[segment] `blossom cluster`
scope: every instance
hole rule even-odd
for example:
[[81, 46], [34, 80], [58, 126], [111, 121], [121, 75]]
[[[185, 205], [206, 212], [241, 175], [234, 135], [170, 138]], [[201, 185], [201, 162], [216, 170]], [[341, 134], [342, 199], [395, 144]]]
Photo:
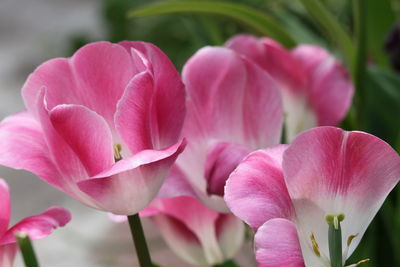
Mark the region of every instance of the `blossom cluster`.
[[[116, 44], [105, 42], [91, 43], [81, 48], [70, 58], [56, 58], [43, 63], [28, 78], [22, 90], [26, 110], [5, 118], [0, 124], [0, 165], [30, 171], [49, 184], [90, 207], [107, 212], [116, 220], [139, 213], [153, 221], [172, 250], [188, 263], [196, 265], [216, 265], [233, 258], [245, 240], [245, 222], [255, 232], [254, 246], [257, 263], [261, 266], [330, 266], [327, 217], [341, 218], [343, 257], [342, 266], [358, 245], [366, 229], [387, 196], [400, 179], [400, 157], [387, 143], [367, 133], [354, 131], [349, 132], [335, 127], [344, 119], [351, 105], [354, 89], [347, 70], [336, 58], [323, 48], [311, 45], [300, 45], [289, 51], [271, 38], [258, 38], [248, 35], [239, 35], [228, 40], [224, 47], [204, 47], [188, 60], [180, 75], [166, 55], [151, 43], [126, 41]], [[10, 214], [8, 189], [4, 181], [0, 180], [0, 266], [11, 266], [17, 250], [14, 236], [15, 232], [25, 232], [33, 239], [44, 237], [55, 227], [65, 225], [70, 219], [69, 212], [56, 206], [37, 216], [29, 217], [7, 231]]]

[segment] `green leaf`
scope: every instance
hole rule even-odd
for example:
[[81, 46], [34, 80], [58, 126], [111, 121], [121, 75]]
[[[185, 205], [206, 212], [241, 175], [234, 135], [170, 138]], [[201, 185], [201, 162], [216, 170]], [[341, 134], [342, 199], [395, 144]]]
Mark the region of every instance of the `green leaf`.
[[[364, 109], [363, 119], [366, 123], [366, 127], [365, 130], [387, 141], [394, 147], [397, 143], [400, 132], [400, 121], [399, 117], [400, 111], [400, 75], [394, 73], [376, 66], [368, 68], [367, 75], [367, 79], [365, 87], [365, 98], [363, 104], [365, 105]], [[400, 146], [396, 148], [400, 153]]]
[[135, 9], [128, 12], [128, 18], [141, 17], [165, 14], [180, 13], [204, 13], [225, 16], [230, 18], [251, 28], [258, 33], [262, 35], [269, 36], [289, 48], [294, 47], [297, 43], [288, 32], [284, 29], [274, 19], [263, 13], [257, 10], [244, 5], [220, 1], [165, 1], [145, 6], [141, 8]]
[[388, 58], [384, 50], [384, 44], [386, 37], [390, 30], [394, 25], [396, 21], [396, 16], [394, 11], [392, 7], [392, 0], [366, 0], [368, 16], [366, 26], [368, 38], [368, 47], [369, 53], [373, 61], [381, 66], [388, 67]]
[[319, 26], [323, 29], [327, 36], [331, 41], [331, 42], [336, 44], [343, 55], [346, 61], [348, 66], [353, 67], [353, 58], [355, 50], [353, 43], [349, 35], [334, 16], [327, 10], [320, 0], [300, 0], [300, 1]]

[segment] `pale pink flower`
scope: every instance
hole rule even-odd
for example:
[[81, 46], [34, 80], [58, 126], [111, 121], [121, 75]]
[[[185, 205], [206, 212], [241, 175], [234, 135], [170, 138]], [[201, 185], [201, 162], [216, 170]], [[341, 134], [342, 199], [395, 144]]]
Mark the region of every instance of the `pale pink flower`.
[[[178, 181], [189, 184], [191, 191], [185, 193], [198, 198], [209, 207], [221, 212], [229, 212], [223, 200], [223, 188], [230, 173], [247, 154], [254, 150], [278, 144], [280, 140], [283, 116], [280, 93], [267, 73], [250, 61], [232, 50], [221, 47], [204, 47], [190, 58], [184, 67], [182, 76], [186, 87], [188, 96], [187, 105], [187, 114], [182, 135], [188, 142], [186, 149], [178, 159], [176, 165], [165, 186], [172, 191]], [[176, 190], [175, 195], [182, 194], [183, 190]], [[174, 186], [167, 186], [171, 182]]]
[[27, 234], [31, 240], [35, 240], [43, 238], [49, 235], [54, 229], [66, 225], [71, 219], [70, 213], [66, 210], [60, 207], [52, 207], [43, 212], [42, 214], [25, 218], [10, 228], [9, 227], [11, 212], [11, 204], [9, 191], [6, 182], [2, 179], [0, 179], [0, 267], [12, 267], [18, 248], [16, 243], [15, 234], [20, 233]]
[[34, 173], [47, 182], [85, 204], [97, 209], [108, 211], [118, 214], [129, 215], [136, 213], [147, 205], [154, 198], [162, 184], [169, 169], [185, 145], [182, 141], [178, 141], [185, 113], [185, 93], [179, 75], [165, 54], [152, 44], [141, 42], [122, 42], [118, 44], [112, 44], [108, 42], [97, 42], [82, 47], [70, 58], [56, 58], [42, 64], [30, 75], [22, 90], [22, 94], [27, 110], [6, 118], [0, 123], [0, 164], [13, 168], [27, 170]]
[[232, 214], [219, 213], [204, 206], [200, 201], [195, 198], [187, 196], [181, 196], [176, 198], [164, 199], [155, 199], [145, 210], [140, 213], [141, 216], [148, 216], [156, 225], [168, 245], [177, 255], [190, 264], [202, 266], [211, 266], [225, 262], [227, 260], [232, 259], [234, 255], [242, 245], [244, 240], [245, 228], [243, 222], [237, 218]]
[[227, 41], [226, 46], [246, 56], [251, 59], [270, 74], [277, 82], [282, 93], [285, 113], [285, 125], [286, 137], [288, 142], [292, 141], [296, 135], [305, 130], [317, 126], [336, 126], [345, 116], [351, 104], [354, 89], [348, 73], [344, 67], [331, 55], [327, 51], [320, 47], [313, 45], [300, 45], [290, 51], [287, 50], [275, 41], [269, 38], [257, 38], [250, 35], [238, 35]]
[[[350, 256], [359, 243], [365, 231], [387, 196], [400, 179], [400, 156], [386, 143], [378, 138], [363, 132], [348, 132], [332, 127], [319, 127], [307, 131], [299, 135], [290, 146], [282, 145], [272, 148], [256, 151], [248, 156], [231, 175], [226, 184], [225, 199], [232, 212], [256, 230], [255, 243], [256, 258], [260, 266], [273, 267], [294, 266], [329, 267], [328, 226], [324, 216], [343, 214], [346, 218], [341, 222], [343, 249], [343, 262]], [[351, 235], [356, 235], [349, 245], [346, 243]], [[313, 237], [318, 245], [313, 245]]]

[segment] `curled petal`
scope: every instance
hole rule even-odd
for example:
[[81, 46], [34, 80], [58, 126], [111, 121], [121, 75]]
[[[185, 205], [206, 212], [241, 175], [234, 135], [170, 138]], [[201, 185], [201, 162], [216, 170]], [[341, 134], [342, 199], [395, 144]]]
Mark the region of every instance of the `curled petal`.
[[14, 236], [16, 232], [25, 233], [29, 235], [30, 239], [35, 240], [40, 239], [49, 235], [56, 228], [65, 226], [71, 219], [71, 214], [66, 210], [60, 207], [51, 207], [41, 214], [39, 215], [28, 217], [24, 219], [9, 229], [0, 239], [0, 246], [15, 243], [16, 241]]
[[291, 200], [287, 191], [281, 167], [282, 155], [286, 148], [285, 144], [271, 148], [257, 151], [252, 153], [244, 159], [230, 176], [226, 184], [225, 191], [225, 201], [232, 212], [247, 223], [255, 230], [268, 220], [275, 218], [293, 218], [295, 215]]
[[[124, 41], [119, 44], [129, 51], [137, 54], [141, 59], [146, 68], [146, 71], [152, 74], [153, 92], [151, 103], [148, 103], [148, 107], [151, 113], [152, 119], [147, 123], [151, 124], [153, 143], [155, 149], [162, 149], [172, 145], [177, 142], [180, 135], [186, 111], [185, 102], [185, 90], [179, 74], [173, 64], [163, 52], [159, 48], [152, 44], [144, 42], [130, 42]], [[130, 90], [141, 90], [144, 88], [132, 88]], [[144, 95], [149, 92], [143, 92]], [[141, 94], [139, 92], [134, 94]]]
[[53, 126], [59, 135], [69, 146], [79, 158], [85, 167], [89, 175], [95, 175], [114, 164], [113, 145], [111, 132], [105, 120], [94, 112], [83, 106], [75, 105], [60, 105], [51, 110], [50, 115], [50, 119]]
[[230, 214], [220, 214], [216, 222], [216, 233], [218, 241], [225, 259], [232, 259], [235, 255], [238, 250], [242, 247], [244, 241], [245, 235], [245, 226], [243, 222], [234, 215], [229, 213]]
[[[346, 240], [350, 235], [359, 234], [357, 238], [353, 240], [349, 250], [350, 256], [358, 244], [367, 227], [392, 189], [398, 182], [400, 178], [400, 157], [388, 144], [378, 138], [364, 132], [348, 132], [332, 127], [319, 127], [305, 132], [296, 138], [290, 147], [285, 152], [283, 162], [283, 170], [289, 194], [293, 200], [299, 226], [305, 236], [309, 236], [312, 231], [320, 244], [320, 248], [325, 255], [329, 254], [327, 244], [328, 225], [323, 217], [328, 214], [344, 214], [346, 219], [342, 222], [343, 248], [346, 248]], [[306, 265], [312, 259], [305, 258]]]
[[230, 174], [237, 166], [240, 162], [250, 151], [245, 147], [237, 145], [230, 143], [223, 142], [219, 142], [210, 147], [207, 155], [205, 167], [205, 173], [204, 175], [207, 181], [207, 193], [210, 194], [218, 195], [223, 197], [224, 193], [224, 187], [227, 180]]
[[27, 170], [37, 175], [50, 184], [60, 189], [62, 188], [63, 184], [58, 178], [61, 176], [53, 161], [45, 139], [43, 131], [40, 125], [31, 114], [25, 111], [23, 111], [6, 118], [0, 123], [0, 164], [11, 168]]
[[129, 158], [123, 159], [114, 164], [110, 169], [88, 179], [78, 182], [79, 188], [94, 200], [99, 205], [100, 209], [108, 211], [118, 215], [131, 215], [135, 214], [148, 205], [158, 192], [171, 166], [174, 162], [177, 156], [181, 153], [185, 146], [185, 140], [182, 141], [164, 150], [145, 150], [138, 153]]
[[260, 267], [305, 267], [295, 224], [289, 220], [277, 218], [268, 221], [259, 228], [255, 236], [255, 240], [256, 260]]

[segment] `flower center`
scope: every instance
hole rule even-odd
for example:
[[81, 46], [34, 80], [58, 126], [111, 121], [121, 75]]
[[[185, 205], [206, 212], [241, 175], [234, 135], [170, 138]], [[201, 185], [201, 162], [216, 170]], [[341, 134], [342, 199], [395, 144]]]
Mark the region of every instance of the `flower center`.
[[114, 158], [115, 162], [117, 162], [122, 159], [121, 153], [122, 149], [122, 148], [121, 144], [117, 143], [118, 144], [114, 144], [113, 148], [114, 154]]

